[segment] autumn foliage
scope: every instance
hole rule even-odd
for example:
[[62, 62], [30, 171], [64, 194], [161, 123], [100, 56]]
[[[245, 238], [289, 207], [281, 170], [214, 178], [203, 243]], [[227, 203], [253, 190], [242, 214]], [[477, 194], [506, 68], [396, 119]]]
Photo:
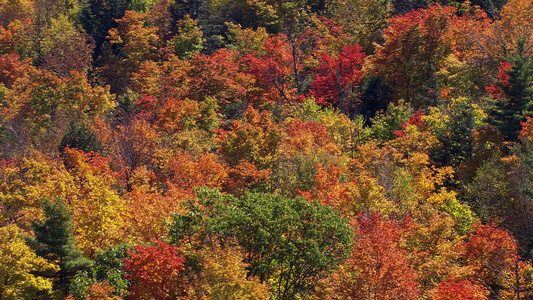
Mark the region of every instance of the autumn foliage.
[[384, 299], [392, 298], [405, 299], [418, 299], [420, 295], [416, 272], [409, 267], [410, 261], [406, 251], [400, 248], [401, 242], [401, 229], [395, 221], [385, 220], [377, 213], [371, 213], [369, 217], [361, 215], [356, 224], [355, 239], [356, 244], [352, 250], [352, 255], [345, 265], [335, 273], [333, 278], [334, 286], [332, 293], [339, 299], [347, 298], [354, 299], [365, 299], [369, 298]]
[[529, 299], [533, 297], [533, 56], [533, 2], [529, 0], [468, 1], [344, 0], [218, 0], [214, 1], [122, 0], [0, 0], [0, 299], [466, 299]]
[[131, 258], [124, 261], [124, 269], [126, 273], [126, 277], [131, 283], [129, 291], [131, 299], [155, 298], [158, 299], [173, 299], [178, 298], [184, 294], [187, 284], [180, 275], [184, 270], [184, 258], [179, 254], [179, 250], [175, 246], [159, 241], [154, 241], [154, 246], [149, 245], [145, 246], [138, 246], [128, 253]]

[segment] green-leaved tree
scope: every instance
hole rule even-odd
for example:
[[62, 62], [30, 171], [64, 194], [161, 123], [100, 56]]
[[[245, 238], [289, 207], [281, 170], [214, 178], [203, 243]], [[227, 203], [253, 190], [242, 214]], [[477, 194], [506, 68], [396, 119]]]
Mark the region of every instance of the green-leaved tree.
[[257, 276], [263, 282], [270, 282], [275, 299], [292, 299], [312, 292], [314, 283], [320, 276], [333, 269], [350, 255], [353, 238], [353, 231], [348, 225], [346, 220], [341, 217], [330, 207], [301, 198], [290, 198], [280, 195], [261, 193], [247, 193], [238, 199], [230, 195], [223, 195], [215, 190], [202, 189], [197, 192], [198, 200], [190, 201], [188, 214], [174, 214], [174, 221], [170, 227], [170, 233], [176, 243], [194, 234], [217, 235], [223, 241], [236, 240], [245, 253], [245, 262], [249, 264], [249, 276]]
[[520, 123], [528, 113], [531, 107], [533, 98], [533, 90], [532, 86], [533, 78], [533, 60], [530, 52], [530, 48], [526, 46], [526, 42], [524, 38], [518, 39], [518, 45], [516, 53], [505, 60], [513, 66], [507, 70], [502, 68], [501, 72], [506, 72], [500, 75], [501, 82], [497, 85], [505, 94], [507, 99], [501, 99], [495, 102], [494, 108], [491, 113], [492, 118], [491, 122], [499, 128], [506, 140], [517, 140], [519, 131], [521, 127]]

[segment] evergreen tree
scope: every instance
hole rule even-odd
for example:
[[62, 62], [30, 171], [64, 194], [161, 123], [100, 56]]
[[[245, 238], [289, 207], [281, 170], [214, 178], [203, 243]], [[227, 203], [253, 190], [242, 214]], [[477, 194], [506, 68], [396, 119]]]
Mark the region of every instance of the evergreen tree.
[[533, 89], [531, 86], [533, 79], [533, 63], [530, 52], [530, 48], [525, 45], [525, 38], [518, 39], [518, 46], [516, 54], [507, 58], [507, 61], [513, 66], [509, 69], [505, 70], [500, 79], [504, 79], [499, 84], [500, 89], [505, 93], [507, 99], [495, 102], [495, 106], [491, 114], [492, 118], [491, 122], [498, 127], [507, 140], [517, 140], [519, 130], [521, 126], [520, 123], [529, 112], [533, 98]]
[[474, 128], [474, 116], [473, 107], [468, 98], [462, 98], [455, 101], [455, 103], [449, 106], [449, 117], [442, 131], [436, 133], [441, 145], [441, 146], [435, 149], [432, 154], [434, 160], [443, 165], [451, 165], [456, 166], [461, 163], [472, 158], [473, 152], [473, 142], [472, 131]]
[[100, 251], [95, 257], [93, 266], [90, 270], [78, 272], [74, 277], [69, 288], [69, 293], [77, 300], [85, 300], [90, 291], [89, 291], [92, 286], [99, 283], [105, 282], [110, 286], [114, 288], [113, 294], [118, 296], [123, 297], [127, 294], [127, 289], [129, 285], [128, 281], [125, 277], [125, 273], [122, 268], [124, 259], [129, 259], [130, 257], [127, 253], [131, 248], [127, 243], [114, 246], [110, 246]]
[[197, 20], [193, 20], [189, 15], [185, 15], [184, 19], [178, 21], [177, 27], [178, 35], [174, 36], [169, 42], [168, 40], [168, 45], [172, 47], [178, 57], [184, 59], [188, 59], [192, 58], [192, 53], [200, 53], [202, 49], [203, 39], [203, 32], [199, 29]]
[[72, 218], [72, 213], [68, 211], [62, 199], [58, 198], [53, 203], [45, 197], [42, 202], [42, 206], [44, 213], [44, 221], [34, 221], [32, 224], [35, 238], [29, 242], [35, 249], [37, 254], [57, 264], [60, 269], [54, 276], [58, 278], [57, 285], [60, 290], [67, 292], [70, 278], [80, 270], [90, 267], [92, 261], [85, 257], [80, 250], [76, 248], [74, 232], [75, 228]]
[[95, 42], [95, 46], [94, 59], [101, 55], [101, 48], [106, 39], [108, 32], [111, 28], [117, 27], [117, 24], [115, 20], [122, 18], [131, 1], [129, 0], [112, 0], [108, 1], [100, 0], [89, 0], [85, 6], [81, 11], [80, 20], [82, 25], [86, 32], [92, 36]]
[[181, 35], [179, 26], [180, 20], [184, 20], [188, 14], [191, 19], [198, 21], [198, 26], [203, 34], [204, 39], [202, 43], [202, 53], [210, 54], [226, 45], [223, 37], [227, 35], [227, 27], [224, 23], [226, 19], [221, 15], [220, 11], [214, 8], [211, 1], [201, 0], [177, 0], [170, 6], [170, 11], [176, 25], [175, 31]]
[[72, 120], [67, 129], [61, 140], [59, 145], [58, 150], [62, 152], [66, 147], [70, 148], [74, 148], [88, 152], [94, 151], [102, 154], [103, 148], [102, 144], [96, 135], [91, 129], [87, 127], [83, 121]]
[[375, 77], [365, 81], [362, 87], [362, 92], [360, 97], [361, 101], [359, 108], [359, 113], [362, 114], [368, 126], [370, 123], [370, 119], [374, 117], [378, 111], [386, 111], [388, 105], [391, 99], [390, 94], [391, 90], [382, 79]]

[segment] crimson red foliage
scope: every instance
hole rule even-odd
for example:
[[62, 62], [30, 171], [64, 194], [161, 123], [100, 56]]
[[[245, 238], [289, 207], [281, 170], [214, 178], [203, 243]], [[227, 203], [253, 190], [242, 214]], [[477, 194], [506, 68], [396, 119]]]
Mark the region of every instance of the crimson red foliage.
[[126, 278], [131, 282], [128, 299], [174, 299], [185, 294], [187, 284], [180, 274], [184, 269], [184, 258], [179, 253], [179, 248], [161, 241], [154, 241], [155, 246], [143, 246], [139, 245], [127, 253], [131, 258], [125, 259], [123, 267], [126, 272]]
[[331, 105], [339, 108], [343, 111], [356, 102], [359, 94], [355, 88], [362, 82], [363, 72], [361, 68], [363, 62], [364, 54], [361, 47], [357, 44], [354, 45], [347, 45], [343, 47], [341, 53], [337, 55], [333, 55], [323, 52], [321, 58], [321, 63], [318, 69], [317, 76], [311, 87], [312, 91], [311, 94], [316, 98], [316, 102], [323, 106]]

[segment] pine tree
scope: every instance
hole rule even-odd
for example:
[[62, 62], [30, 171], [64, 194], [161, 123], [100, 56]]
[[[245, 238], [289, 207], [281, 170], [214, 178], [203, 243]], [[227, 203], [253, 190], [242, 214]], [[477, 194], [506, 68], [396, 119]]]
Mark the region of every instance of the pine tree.
[[441, 144], [441, 146], [435, 149], [432, 154], [432, 158], [443, 165], [451, 165], [456, 166], [461, 163], [472, 158], [473, 152], [473, 142], [472, 131], [474, 128], [474, 114], [473, 107], [470, 100], [466, 98], [460, 98], [448, 107], [448, 121], [446, 121], [443, 130], [438, 132], [437, 136]]
[[81, 150], [85, 152], [89, 152], [93, 151], [102, 154], [103, 147], [101, 142], [93, 131], [82, 121], [72, 120], [68, 127], [59, 144], [58, 149], [62, 153], [66, 147], [71, 148], [75, 148]]
[[128, 7], [131, 2], [130, 0], [90, 0], [82, 2], [87, 4], [81, 9], [80, 16], [80, 22], [86, 32], [92, 36], [95, 42], [95, 51], [93, 57], [96, 58], [101, 55], [102, 46], [106, 40], [109, 29], [117, 27], [116, 20], [121, 18], [124, 16], [124, 12]]
[[497, 101], [491, 114], [492, 118], [491, 122], [498, 127], [507, 140], [517, 140], [519, 131], [521, 127], [520, 123], [528, 113], [532, 103], [533, 97], [533, 89], [531, 85], [533, 80], [533, 62], [530, 52], [530, 48], [525, 46], [525, 38], [518, 39], [518, 46], [516, 54], [507, 58], [507, 60], [512, 66], [510, 69], [504, 70], [505, 74], [500, 75], [501, 82], [498, 85], [507, 97], [507, 99]]
[[35, 237], [30, 243], [35, 249], [37, 254], [58, 265], [60, 269], [54, 276], [58, 278], [57, 287], [63, 291], [67, 291], [70, 279], [74, 275], [80, 270], [86, 269], [91, 266], [92, 261], [85, 257], [80, 250], [76, 248], [74, 232], [75, 228], [72, 218], [72, 212], [68, 211], [62, 199], [58, 198], [52, 203], [48, 198], [44, 198], [42, 202], [42, 206], [44, 213], [44, 221], [34, 221], [32, 224]]

